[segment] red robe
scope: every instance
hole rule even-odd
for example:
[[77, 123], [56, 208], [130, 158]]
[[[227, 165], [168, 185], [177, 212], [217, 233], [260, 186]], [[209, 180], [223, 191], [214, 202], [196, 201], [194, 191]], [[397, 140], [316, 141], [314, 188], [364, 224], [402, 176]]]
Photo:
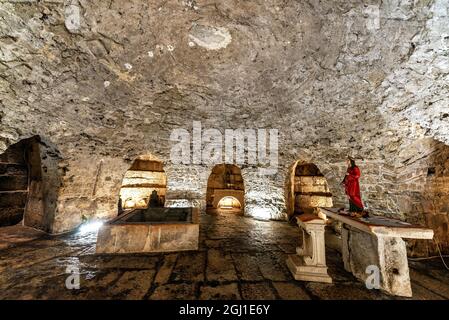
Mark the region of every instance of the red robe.
[[346, 193], [349, 197], [351, 202], [356, 206], [362, 209], [364, 208], [363, 205], [361, 198], [360, 191], [359, 180], [361, 173], [360, 174], [360, 170], [356, 165], [355, 167], [351, 167], [347, 169], [348, 176], [347, 174], [344, 180], [345, 190]]

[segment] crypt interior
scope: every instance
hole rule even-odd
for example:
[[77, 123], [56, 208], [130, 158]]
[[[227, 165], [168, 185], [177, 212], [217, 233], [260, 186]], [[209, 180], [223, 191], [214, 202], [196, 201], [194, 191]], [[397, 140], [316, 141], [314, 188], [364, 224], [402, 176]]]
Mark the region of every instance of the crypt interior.
[[[119, 0], [101, 1], [69, 0], [0, 1], [0, 299], [292, 299], [386, 299], [449, 300], [449, 1], [367, 0], [167, 1]], [[244, 144], [260, 153], [261, 145], [277, 146], [275, 172], [269, 172], [267, 162], [237, 161], [207, 155], [227, 144], [226, 130], [266, 131], [266, 135], [257, 134], [257, 147], [250, 138], [230, 149], [235, 152]], [[337, 209], [349, 207], [343, 184], [350, 155], [360, 170], [360, 194], [369, 218], [352, 217]], [[380, 287], [368, 289], [366, 267], [372, 265], [381, 272]], [[183, 141], [188, 154], [177, 162], [172, 146]], [[67, 279], [75, 269], [80, 277], [79, 288], [67, 288]], [[267, 132], [276, 128], [277, 141]], [[221, 139], [211, 144], [211, 135]]]

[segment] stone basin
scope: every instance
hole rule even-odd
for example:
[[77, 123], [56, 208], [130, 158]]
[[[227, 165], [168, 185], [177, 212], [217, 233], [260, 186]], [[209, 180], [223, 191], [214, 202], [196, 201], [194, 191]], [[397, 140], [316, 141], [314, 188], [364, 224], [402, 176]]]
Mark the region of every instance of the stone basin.
[[199, 226], [199, 208], [155, 208], [139, 209], [133, 210], [114, 219], [105, 224], [99, 229], [96, 246], [96, 253], [131, 253], [154, 252], [170, 252], [175, 251], [198, 250]]

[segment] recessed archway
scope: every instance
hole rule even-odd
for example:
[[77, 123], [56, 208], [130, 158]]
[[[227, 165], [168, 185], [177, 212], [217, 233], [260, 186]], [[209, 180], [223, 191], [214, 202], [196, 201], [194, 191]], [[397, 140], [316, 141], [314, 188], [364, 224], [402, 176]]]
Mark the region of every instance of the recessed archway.
[[315, 211], [319, 207], [333, 207], [332, 197], [328, 185], [327, 180], [316, 165], [312, 163], [301, 163], [298, 161], [291, 166], [287, 184], [287, 212], [289, 217], [295, 214], [310, 213]]
[[207, 213], [230, 213], [239, 215], [243, 215], [244, 211], [244, 183], [240, 168], [234, 165], [228, 164], [219, 164], [214, 167], [208, 179], [206, 197]]
[[135, 160], [130, 168], [125, 174], [120, 191], [118, 207], [119, 214], [124, 210], [141, 209], [149, 207], [163, 207], [165, 203], [166, 191], [167, 186], [166, 179], [166, 175], [161, 161], [155, 160], [148, 156], [140, 156]]

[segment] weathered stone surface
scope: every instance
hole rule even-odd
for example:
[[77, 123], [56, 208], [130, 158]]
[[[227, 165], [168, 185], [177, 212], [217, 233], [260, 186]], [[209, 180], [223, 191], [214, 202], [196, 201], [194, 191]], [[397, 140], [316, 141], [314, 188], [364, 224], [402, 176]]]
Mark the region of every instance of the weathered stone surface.
[[307, 208], [311, 208], [324, 207], [324, 208], [333, 206], [332, 197], [330, 194], [326, 196], [327, 195], [314, 195], [298, 194], [296, 197], [295, 201], [298, 207]]
[[0, 250], [5, 249], [9, 247], [14, 246], [23, 242], [28, 242], [32, 240], [40, 238], [46, 235], [44, 232], [31, 228], [15, 225], [17, 226], [2, 227], [0, 234]]
[[350, 272], [364, 283], [375, 271], [369, 268], [375, 268], [378, 272], [380, 289], [385, 291], [390, 294], [408, 297], [412, 297], [412, 292], [405, 243], [401, 238], [395, 237], [374, 236], [350, 227], [349, 230], [345, 228], [343, 234], [343, 253], [345, 269]]
[[273, 285], [281, 299], [288, 300], [309, 300], [311, 299], [304, 289], [295, 284], [288, 282], [273, 282]]
[[96, 248], [98, 253], [127, 253], [150, 252], [163, 252], [189, 250], [196, 250], [198, 247], [198, 224], [193, 224], [177, 225], [173, 224], [153, 225], [148, 224], [146, 225], [130, 225], [126, 227], [120, 226], [104, 226], [100, 231]]
[[138, 270], [147, 269], [154, 269], [159, 259], [155, 257], [143, 256], [115, 255], [101, 255], [94, 254], [90, 255], [80, 256], [80, 262], [87, 264], [89, 264], [90, 267], [100, 269], [140, 269]]
[[177, 258], [177, 254], [169, 254], [164, 257], [163, 263], [156, 275], [154, 281], [154, 283], [159, 284], [164, 284], [168, 282], [170, 278], [170, 276], [173, 270]]
[[206, 271], [206, 277], [207, 281], [233, 281], [237, 280], [236, 270], [232, 259], [230, 254], [225, 254], [221, 251], [212, 249], [209, 249], [207, 258], [208, 264]]
[[310, 293], [314, 296], [326, 297], [323, 299], [332, 300], [382, 300], [386, 299], [386, 296], [380, 295], [374, 290], [368, 290], [361, 284], [347, 284], [343, 283], [329, 284], [322, 284], [314, 283], [311, 282], [304, 285]]
[[305, 193], [330, 193], [330, 191], [325, 177], [313, 176], [294, 176], [294, 192]]
[[240, 295], [237, 283], [229, 283], [231, 284], [220, 285], [215, 287], [207, 286], [202, 286], [200, 290], [200, 299], [205, 300], [212, 300], [210, 299], [219, 300], [235, 300], [240, 299]]
[[[177, 254], [154, 253], [150, 254], [96, 255], [94, 250], [96, 233], [83, 234], [75, 233], [58, 236], [31, 233], [29, 228], [15, 226], [0, 229], [0, 249], [5, 240], [15, 245], [0, 250], [0, 299], [232, 299], [274, 299], [393, 299], [378, 290], [369, 290], [353, 276], [344, 270], [342, 258], [336, 251], [328, 249], [326, 259], [330, 274], [335, 282], [331, 285], [319, 283], [304, 283], [293, 280], [286, 269], [285, 262], [286, 255], [279, 247], [285, 240], [294, 238], [297, 246], [301, 240], [297, 238], [297, 228], [285, 222], [265, 222], [239, 216], [210, 216], [202, 215], [201, 237], [208, 240], [207, 231], [211, 228], [224, 235], [230, 236], [234, 230], [233, 242], [238, 242], [239, 246], [209, 248], [203, 240], [199, 252], [185, 252]], [[439, 260], [428, 260], [424, 261], [411, 261], [411, 276], [413, 292], [413, 299], [440, 299], [445, 298], [449, 285], [446, 271]], [[212, 250], [213, 260], [228, 262], [228, 255], [232, 256], [236, 270], [236, 280], [220, 282], [216, 280], [210, 281], [204, 278], [209, 262], [208, 250]], [[78, 268], [81, 277], [79, 290], [70, 290], [66, 289], [67, 267]], [[264, 242], [267, 249], [254, 251], [253, 241]], [[280, 278], [278, 271], [283, 269], [287, 276], [283, 281], [273, 281]], [[265, 265], [263, 276], [258, 267], [258, 261], [263, 261]]]
[[[165, 217], [170, 214], [170, 210], [174, 211], [177, 209], [162, 208], [160, 213], [153, 211], [136, 210], [125, 214], [104, 225], [99, 229], [96, 248], [96, 253], [128, 253], [151, 252], [165, 252], [194, 250], [198, 249], [199, 228], [198, 219], [198, 208], [191, 208], [188, 215], [178, 222], [173, 217], [173, 220], [161, 221], [154, 218], [146, 220], [140, 216], [155, 214], [160, 214], [159, 218]], [[137, 221], [132, 220], [136, 217]]]
[[155, 300], [190, 300], [195, 298], [195, 284], [168, 284], [157, 287], [154, 292], [150, 297], [150, 299]]
[[206, 267], [206, 256], [204, 252], [198, 252], [192, 254], [180, 253], [176, 264], [172, 274], [174, 280], [179, 281], [204, 281], [204, 271]]
[[444, 297], [445, 299], [449, 299], [449, 288], [448, 288], [446, 283], [442, 282], [436, 278], [421, 274], [413, 270], [411, 270], [410, 275], [411, 278], [419, 285], [424, 288], [432, 288], [432, 290], [440, 296]]
[[243, 253], [232, 254], [236, 270], [236, 272], [240, 279], [248, 281], [260, 281], [264, 279], [262, 274], [259, 268], [259, 264], [257, 256], [251, 254]]
[[243, 283], [241, 286], [242, 294], [242, 298], [246, 300], [255, 300], [268, 299], [272, 300], [276, 298], [275, 294], [273, 290], [269, 284], [265, 282], [261, 282], [257, 283]]
[[262, 274], [265, 279], [269, 279], [275, 281], [283, 281], [287, 280], [291, 278], [288, 270], [285, 263], [286, 255], [273, 253], [269, 255], [260, 255], [257, 257], [259, 262], [259, 268]]
[[153, 277], [156, 271], [152, 270], [146, 270], [142, 271], [129, 271], [125, 272], [115, 284], [111, 290], [112, 295], [121, 295], [121, 298], [125, 299], [136, 300], [141, 299], [145, 296], [149, 289], [152, 283]]
[[409, 251], [413, 256], [434, 255], [438, 254], [437, 244], [439, 245], [442, 252], [447, 252], [449, 240], [448, 224], [449, 202], [449, 173], [447, 169], [449, 165], [449, 149], [445, 144], [429, 139], [422, 139], [409, 145], [401, 151], [400, 155], [401, 163], [399, 167], [400, 173], [397, 178], [397, 182], [399, 186], [396, 205], [402, 214], [403, 219], [409, 222], [418, 224], [432, 228], [434, 231], [434, 241], [418, 240], [408, 240], [407, 242]]
[[435, 292], [432, 291], [415, 283], [412, 283], [412, 290], [414, 293], [414, 295], [418, 297], [417, 300], [446, 300], [448, 299], [444, 297]]

